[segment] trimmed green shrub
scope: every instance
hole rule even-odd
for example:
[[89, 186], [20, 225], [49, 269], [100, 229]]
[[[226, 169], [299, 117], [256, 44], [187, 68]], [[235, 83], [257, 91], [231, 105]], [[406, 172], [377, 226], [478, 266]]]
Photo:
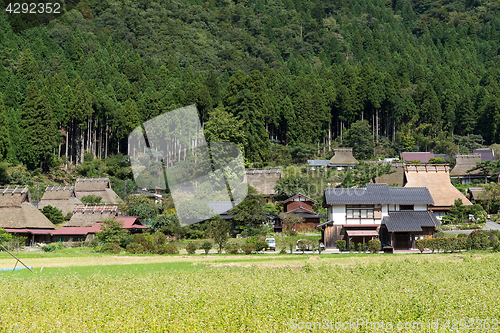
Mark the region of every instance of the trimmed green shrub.
[[337, 240], [335, 243], [336, 247], [340, 250], [340, 252], [344, 251], [346, 247], [346, 241], [344, 240]]
[[352, 253], [353, 253], [355, 249], [355, 245], [354, 242], [350, 242], [349, 245], [349, 252]]
[[126, 250], [128, 253], [135, 254], [140, 254], [144, 253], [144, 248], [141, 244], [137, 243], [131, 243], [126, 246]]
[[376, 239], [373, 239], [369, 241], [368, 244], [369, 251], [372, 253], [378, 253], [381, 249], [381, 244], [380, 240]]
[[279, 253], [280, 254], [287, 254], [286, 247], [282, 247]]
[[188, 254], [195, 254], [195, 250], [196, 252], [197, 247], [194, 242], [189, 242], [186, 247], [186, 250]]
[[[253, 243], [246, 243], [242, 245], [241, 244], [241, 248], [243, 252], [247, 255], [251, 254], [254, 250], [255, 252], [255, 244]], [[285, 252], [286, 254], [286, 251]]]
[[213, 245], [212, 244], [210, 241], [205, 241], [201, 246], [201, 250], [202, 248], [205, 252], [205, 254], [209, 254], [208, 253], [212, 248]]

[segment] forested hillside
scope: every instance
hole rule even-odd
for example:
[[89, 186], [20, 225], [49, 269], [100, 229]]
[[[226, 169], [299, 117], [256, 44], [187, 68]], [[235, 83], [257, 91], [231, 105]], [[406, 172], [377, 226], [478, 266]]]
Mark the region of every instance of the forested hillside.
[[[399, 151], [433, 150], [439, 153], [456, 153], [456, 143], [465, 142], [463, 137], [475, 133], [476, 142], [487, 145], [500, 142], [500, 0], [393, 0], [347, 0], [207, 1], [195, 0], [121, 1], [83, 0], [74, 9], [45, 25], [13, 31], [5, 11], [0, 17], [0, 157], [12, 163], [22, 162], [31, 169], [54, 166], [54, 157], [66, 158], [72, 163], [81, 163], [85, 151], [102, 158], [118, 152], [127, 153], [127, 135], [141, 122], [178, 107], [195, 103], [212, 139], [222, 139], [223, 130], [230, 128], [239, 135], [226, 135], [244, 143], [247, 162], [262, 162], [270, 159], [277, 145], [341, 145], [345, 132], [358, 120], [367, 120], [374, 138], [389, 155]], [[216, 114], [227, 121], [214, 121]]]

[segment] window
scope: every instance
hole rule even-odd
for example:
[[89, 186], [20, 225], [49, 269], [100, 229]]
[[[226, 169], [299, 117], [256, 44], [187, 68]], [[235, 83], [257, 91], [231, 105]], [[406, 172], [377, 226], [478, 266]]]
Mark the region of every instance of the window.
[[374, 215], [374, 212], [373, 207], [352, 206], [348, 206], [346, 210], [346, 218], [360, 219], [368, 218], [372, 219]]
[[413, 211], [414, 209], [414, 205], [400, 205], [400, 210], [403, 211]]

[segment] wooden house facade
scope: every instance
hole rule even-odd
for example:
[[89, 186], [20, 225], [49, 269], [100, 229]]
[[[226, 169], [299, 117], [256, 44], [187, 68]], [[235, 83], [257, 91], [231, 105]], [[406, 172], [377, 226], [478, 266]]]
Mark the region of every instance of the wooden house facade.
[[284, 212], [287, 214], [294, 214], [299, 216], [303, 218], [304, 222], [293, 227], [295, 231], [303, 231], [313, 229], [320, 224], [320, 219], [326, 217], [322, 214], [316, 213], [312, 210], [312, 206], [317, 203], [315, 200], [308, 197], [300, 193], [298, 193], [284, 201], [283, 200]]

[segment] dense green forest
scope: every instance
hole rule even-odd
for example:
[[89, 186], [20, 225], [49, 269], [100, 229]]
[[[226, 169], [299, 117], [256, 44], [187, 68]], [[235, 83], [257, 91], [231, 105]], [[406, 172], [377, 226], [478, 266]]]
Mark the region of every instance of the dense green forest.
[[[210, 128], [210, 139], [236, 138], [244, 147], [246, 162], [262, 162], [276, 159], [284, 147], [347, 145], [342, 140], [353, 123], [364, 119], [383, 154], [391, 155], [401, 151], [433, 150], [438, 153], [456, 153], [456, 143], [471, 141], [463, 137], [473, 137], [477, 144], [500, 143], [500, 0], [343, 0], [333, 1], [305, 0], [247, 1], [213, 0], [207, 1], [150, 0], [127, 1], [83, 0], [65, 14], [38, 26], [13, 26], [6, 11], [0, 17], [0, 157], [13, 164], [21, 162], [31, 169], [48, 168], [65, 160], [72, 164], [81, 163], [85, 153], [101, 158], [120, 152], [127, 154], [127, 135], [142, 122], [165, 112], [195, 103], [205, 127]], [[224, 134], [227, 127], [236, 133]]]

